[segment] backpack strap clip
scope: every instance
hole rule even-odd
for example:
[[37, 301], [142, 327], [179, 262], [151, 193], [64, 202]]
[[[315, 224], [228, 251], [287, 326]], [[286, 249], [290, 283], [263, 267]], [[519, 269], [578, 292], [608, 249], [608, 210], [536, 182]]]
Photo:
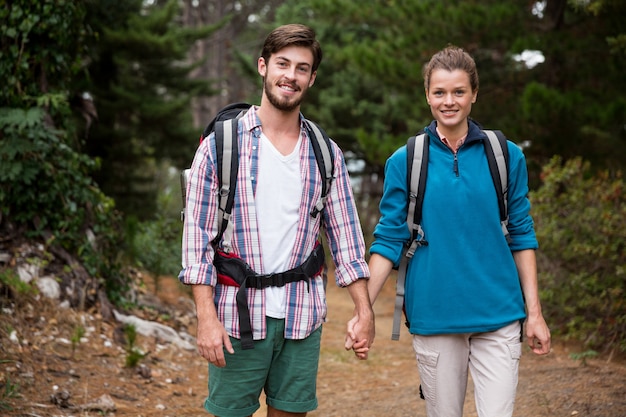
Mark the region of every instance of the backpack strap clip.
[[408, 259], [412, 258], [417, 248], [421, 247], [428, 246], [428, 241], [426, 241], [423, 230], [422, 231], [421, 225], [418, 225], [417, 237], [411, 241], [410, 245], [408, 245], [405, 255]]
[[325, 196], [320, 198], [313, 209], [311, 210], [310, 215], [315, 218], [324, 208], [325, 206], [327, 197]]

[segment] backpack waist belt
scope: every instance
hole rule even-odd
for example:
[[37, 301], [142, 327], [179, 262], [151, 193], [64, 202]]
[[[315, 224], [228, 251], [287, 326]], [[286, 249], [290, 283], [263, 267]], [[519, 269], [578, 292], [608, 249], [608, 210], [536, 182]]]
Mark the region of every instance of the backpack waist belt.
[[214, 265], [217, 271], [218, 283], [223, 285], [239, 287], [236, 298], [239, 316], [242, 349], [250, 349], [254, 348], [247, 296], [247, 288], [261, 289], [273, 286], [280, 287], [292, 282], [306, 281], [319, 274], [324, 265], [325, 255], [323, 246], [317, 243], [314, 249], [305, 261], [297, 267], [280, 273], [258, 274], [244, 261], [238, 256], [226, 253], [220, 250], [215, 250]]

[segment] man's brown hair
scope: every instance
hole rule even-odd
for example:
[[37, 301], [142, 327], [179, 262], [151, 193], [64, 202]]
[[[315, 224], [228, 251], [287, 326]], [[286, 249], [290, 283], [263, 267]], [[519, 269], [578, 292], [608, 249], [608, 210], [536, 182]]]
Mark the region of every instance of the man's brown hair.
[[272, 54], [273, 54], [288, 46], [299, 46], [309, 48], [313, 55], [312, 73], [316, 71], [322, 60], [322, 52], [320, 44], [317, 40], [315, 31], [310, 27], [300, 24], [287, 24], [279, 27], [275, 29], [267, 36], [260, 56], [268, 63]]

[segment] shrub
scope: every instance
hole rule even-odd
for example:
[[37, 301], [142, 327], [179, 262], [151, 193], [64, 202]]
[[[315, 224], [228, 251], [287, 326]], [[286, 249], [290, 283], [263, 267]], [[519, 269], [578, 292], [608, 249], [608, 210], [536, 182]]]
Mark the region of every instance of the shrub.
[[[0, 172], [0, 214], [25, 231], [27, 237], [53, 243], [78, 256], [81, 262], [92, 276], [116, 280], [121, 279], [116, 259], [122, 237], [119, 216], [115, 209], [113, 200], [103, 194], [89, 175], [96, 162], [67, 146], [66, 132], [52, 128], [45, 123], [46, 113], [42, 108], [33, 107], [26, 110], [15, 108], [0, 108], [0, 163], [3, 168]], [[116, 288], [124, 287], [118, 282], [109, 287]]]
[[626, 307], [625, 296], [626, 250], [626, 189], [620, 172], [612, 174], [607, 171], [592, 173], [589, 164], [578, 158], [564, 162], [556, 156], [542, 170], [542, 187], [530, 194], [540, 248], [538, 252], [541, 294], [545, 316], [554, 332], [566, 338], [583, 342], [588, 348], [626, 351]]

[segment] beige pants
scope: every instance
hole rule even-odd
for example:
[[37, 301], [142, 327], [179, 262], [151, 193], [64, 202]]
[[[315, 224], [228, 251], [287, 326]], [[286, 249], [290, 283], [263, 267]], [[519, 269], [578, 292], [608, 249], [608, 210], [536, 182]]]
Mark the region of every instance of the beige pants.
[[521, 354], [521, 323], [517, 321], [493, 332], [427, 336], [413, 335], [413, 345], [417, 358], [422, 392], [426, 401], [427, 417], [462, 417], [468, 379], [468, 368], [473, 379], [477, 412], [479, 417], [512, 417], [518, 378], [519, 361]]

